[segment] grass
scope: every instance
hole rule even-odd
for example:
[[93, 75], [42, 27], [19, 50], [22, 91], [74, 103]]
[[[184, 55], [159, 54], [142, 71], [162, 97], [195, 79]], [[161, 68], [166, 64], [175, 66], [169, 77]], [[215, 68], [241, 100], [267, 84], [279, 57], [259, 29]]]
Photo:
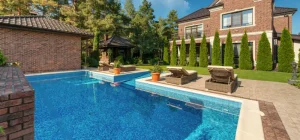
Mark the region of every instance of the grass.
[[[242, 70], [236, 69], [234, 70], [235, 74], [238, 74], [238, 77], [244, 79], [256, 80], [267, 81], [278, 82], [287, 83], [288, 79], [292, 78], [290, 73], [277, 72], [271, 71], [265, 71], [247, 70]], [[185, 69], [190, 70], [195, 70], [197, 71], [199, 75], [209, 75], [208, 69], [207, 68], [195, 67], [190, 67], [184, 66]], [[148, 65], [145, 65], [136, 67], [144, 69], [149, 69], [153, 67], [153, 66]], [[161, 66], [165, 72], [166, 71], [167, 71], [166, 66]]]

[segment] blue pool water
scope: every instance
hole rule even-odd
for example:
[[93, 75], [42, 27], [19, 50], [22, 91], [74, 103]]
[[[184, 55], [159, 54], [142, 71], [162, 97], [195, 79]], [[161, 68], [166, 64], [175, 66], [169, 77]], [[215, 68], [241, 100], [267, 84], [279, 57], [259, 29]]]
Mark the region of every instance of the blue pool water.
[[[173, 140], [188, 139], [192, 140], [196, 139], [211, 140], [231, 140], [235, 139], [236, 127], [237, 129], [238, 116], [225, 113], [172, 99], [141, 91], [135, 89], [135, 84], [134, 80], [126, 81], [119, 85], [115, 86], [110, 83], [89, 77], [87, 72], [79, 72], [75, 73], [55, 74], [48, 75], [26, 76], [35, 90], [35, 140], [45, 140], [88, 139], [94, 140], [109, 139], [135, 139], [139, 140], [158, 139], [168, 139]], [[150, 75], [145, 74], [142, 78]]]

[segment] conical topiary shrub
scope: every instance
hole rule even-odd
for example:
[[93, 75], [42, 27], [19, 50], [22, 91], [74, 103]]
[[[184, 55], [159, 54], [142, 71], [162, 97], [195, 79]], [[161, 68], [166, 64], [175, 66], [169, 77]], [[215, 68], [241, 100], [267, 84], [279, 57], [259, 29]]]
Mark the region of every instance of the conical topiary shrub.
[[6, 59], [7, 59], [4, 55], [1, 49], [0, 50], [0, 66], [2, 66], [6, 64]]
[[271, 48], [270, 43], [265, 32], [261, 35], [261, 36], [258, 47], [257, 62], [256, 68], [257, 70], [266, 71], [271, 71], [273, 66], [272, 65], [272, 61]]
[[240, 51], [239, 64], [239, 68], [245, 70], [251, 70], [253, 68], [252, 63], [252, 61], [250, 53], [249, 45], [248, 41], [248, 37], [246, 31], [245, 32], [242, 38]]
[[164, 49], [163, 60], [165, 64], [169, 64], [170, 63], [169, 58], [169, 49], [170, 45], [168, 40], [166, 38], [164, 41]]
[[231, 32], [229, 31], [227, 35], [226, 43], [225, 47], [224, 66], [234, 66], [234, 53], [232, 41]]
[[278, 71], [283, 72], [292, 72], [293, 69], [291, 64], [294, 62], [294, 58], [295, 56], [293, 48], [293, 44], [290, 32], [285, 28], [284, 28], [282, 32], [280, 41], [280, 45], [278, 49]]
[[184, 38], [182, 38], [182, 40], [180, 50], [180, 64], [181, 66], [185, 66], [186, 64], [186, 46]]
[[218, 31], [215, 32], [215, 33], [213, 45], [212, 54], [212, 65], [216, 65], [220, 66], [222, 65], [221, 52], [220, 40]]
[[300, 50], [299, 48], [298, 59], [298, 72], [300, 72]]
[[177, 65], [177, 54], [178, 56], [177, 51], [176, 41], [174, 37], [172, 48], [171, 57], [171, 65]]
[[208, 52], [206, 40], [206, 36], [204, 35], [202, 39], [201, 45], [200, 48], [200, 55], [199, 66], [202, 67], [207, 67], [208, 65], [208, 56], [207, 54]]
[[196, 66], [197, 59], [196, 61], [197, 58], [196, 53], [196, 46], [195, 41], [193, 36], [191, 36], [190, 46], [189, 57], [189, 66], [194, 67]]

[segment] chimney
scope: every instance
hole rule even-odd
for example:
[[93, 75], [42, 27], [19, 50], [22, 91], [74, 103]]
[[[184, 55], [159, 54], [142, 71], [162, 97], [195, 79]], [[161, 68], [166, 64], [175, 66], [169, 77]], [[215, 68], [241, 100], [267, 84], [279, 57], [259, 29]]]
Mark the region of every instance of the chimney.
[[104, 41], [107, 41], [108, 39], [108, 34], [105, 34], [104, 37]]

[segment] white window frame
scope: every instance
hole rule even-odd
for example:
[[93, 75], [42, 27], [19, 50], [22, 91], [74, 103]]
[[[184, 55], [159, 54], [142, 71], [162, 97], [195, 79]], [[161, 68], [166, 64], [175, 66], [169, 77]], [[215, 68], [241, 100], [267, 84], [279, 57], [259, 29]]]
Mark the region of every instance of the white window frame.
[[[249, 8], [237, 9], [233, 11], [225, 12], [220, 14], [220, 30], [227, 30], [234, 29], [243, 28], [256, 26], [255, 17], [256, 13], [255, 15], [255, 7], [247, 7]], [[253, 20], [252, 18], [253, 25], [252, 23], [252, 25], [242, 26], [237, 27], [223, 28], [223, 15], [229, 14], [237, 12], [243, 12], [241, 11], [251, 10], [251, 8], [253, 12], [252, 15]]]

